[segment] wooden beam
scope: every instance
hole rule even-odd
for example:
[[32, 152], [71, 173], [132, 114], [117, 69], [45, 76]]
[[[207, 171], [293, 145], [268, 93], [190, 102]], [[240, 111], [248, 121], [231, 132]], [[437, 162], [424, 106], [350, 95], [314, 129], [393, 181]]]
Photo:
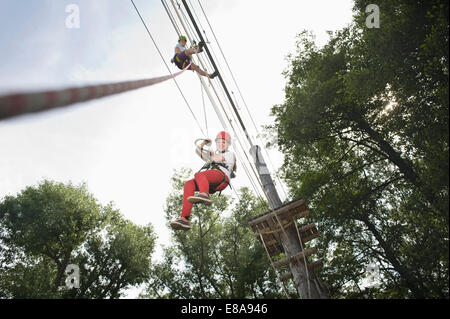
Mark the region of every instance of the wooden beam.
[[278, 278], [282, 281], [285, 281], [292, 278], [293, 276], [294, 275], [290, 272], [288, 272]]
[[291, 262], [295, 262], [298, 258], [303, 258], [311, 255], [317, 252], [317, 247], [313, 247], [305, 250], [305, 252], [300, 252], [291, 257], [287, 257], [281, 260], [274, 263], [274, 267], [278, 268], [283, 266], [286, 265]]
[[306, 243], [310, 241], [315, 238], [319, 237], [319, 234], [317, 233], [313, 233], [313, 234], [306, 236], [301, 236], [302, 242], [302, 243]]
[[303, 199], [299, 199], [299, 200], [294, 201], [285, 205], [284, 205], [274, 211], [278, 214], [282, 214], [296, 208], [300, 208], [300, 211], [306, 210], [307, 209], [305, 201]]
[[263, 222], [270, 218], [275, 214], [278, 215], [286, 213], [292, 210], [296, 209], [294, 216], [301, 215], [305, 215], [300, 217], [302, 217], [306, 216], [309, 212], [309, 210], [307, 214], [302, 212], [307, 211], [307, 208], [305, 203], [303, 199], [300, 199], [287, 204], [286, 204], [275, 210], [267, 213], [263, 215], [256, 217], [253, 219], [249, 221], [249, 225], [252, 226]]
[[[308, 216], [309, 211], [304, 200], [300, 199], [281, 206], [281, 204], [276, 208], [271, 207], [272, 211], [254, 218], [248, 222], [258, 237], [263, 238], [263, 243], [275, 239], [280, 246], [285, 256], [294, 256], [294, 259], [285, 257], [284, 261], [279, 262], [279, 268], [283, 264], [288, 264], [290, 272], [279, 277], [283, 281], [292, 278], [297, 288], [299, 295], [317, 299], [328, 298], [327, 293], [318, 285], [307, 286], [308, 280], [314, 281], [317, 278], [314, 272], [309, 273], [309, 277], [307, 277], [308, 263], [305, 264], [306, 252], [305, 247], [302, 247], [302, 243], [307, 237], [312, 236], [312, 228], [303, 233], [304, 238], [299, 240], [296, 218]], [[270, 257], [278, 252], [276, 249], [278, 245], [274, 245], [267, 248]], [[308, 255], [315, 252], [315, 247], [308, 251]], [[280, 229], [280, 223], [285, 225]], [[298, 253], [305, 250], [305, 254]]]
[[307, 231], [311, 229], [316, 229], [316, 227], [315, 223], [311, 223], [306, 225], [300, 226], [298, 228], [300, 233]]
[[310, 223], [312, 224], [302, 225], [298, 226], [299, 233], [302, 240], [302, 243], [305, 243], [319, 236], [319, 234], [316, 227], [314, 223]]
[[272, 242], [269, 246], [266, 242], [266, 247], [268, 252], [270, 256], [275, 256], [280, 254], [284, 251], [282, 247], [282, 245], [277, 242], [273, 243]]
[[314, 268], [321, 267], [323, 265], [323, 261], [320, 259], [311, 263], [308, 263], [308, 269], [311, 270], [316, 269]]
[[[305, 217], [310, 214], [308, 209], [307, 209], [300, 212], [297, 211], [287, 216], [277, 214], [274, 212], [268, 213], [253, 220], [248, 223], [252, 223], [252, 225], [250, 225], [254, 231], [256, 233], [257, 233], [256, 226], [257, 225], [261, 223], [265, 223], [269, 221], [273, 222], [271, 223], [276, 227], [269, 227], [270, 230], [275, 230], [276, 232], [280, 228], [278, 220], [276, 218], [277, 215], [280, 220], [283, 226], [293, 222], [292, 219], [294, 217], [301, 218]], [[264, 230], [267, 231], [267, 227], [265, 227]], [[260, 228], [261, 232], [263, 232], [262, 228], [261, 230]]]
[[270, 240], [266, 241], [265, 239], [265, 243], [267, 247], [274, 245], [278, 243], [278, 241], [274, 239]]

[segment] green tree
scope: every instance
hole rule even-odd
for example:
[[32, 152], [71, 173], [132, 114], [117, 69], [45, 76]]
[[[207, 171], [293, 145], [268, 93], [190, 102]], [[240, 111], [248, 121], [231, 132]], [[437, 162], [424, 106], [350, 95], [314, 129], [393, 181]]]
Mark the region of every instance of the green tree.
[[[355, 1], [353, 22], [349, 27], [330, 35], [330, 41], [322, 48], [316, 47], [313, 36], [306, 31], [299, 35], [296, 56], [289, 56], [290, 68], [285, 74], [288, 79], [285, 103], [273, 107], [272, 112], [276, 123], [270, 128], [277, 137], [276, 143], [285, 156], [282, 171], [294, 197], [305, 198], [314, 213], [310, 215], [320, 227], [319, 250], [325, 260], [324, 277], [334, 297], [383, 297], [448, 298], [448, 191], [449, 187], [448, 162], [448, 1], [377, 1], [380, 11], [380, 28], [368, 29], [365, 24], [367, 1]], [[380, 265], [380, 289], [364, 289], [365, 266], [374, 262]]]
[[[161, 262], [152, 264], [151, 278], [145, 293], [142, 297], [157, 298], [281, 298], [285, 297], [281, 286], [277, 281], [264, 249], [248, 225], [248, 220], [255, 216], [263, 213], [267, 210], [267, 206], [259, 201], [244, 187], [239, 192], [239, 201], [233, 205], [227, 195], [212, 195], [213, 202], [212, 206], [197, 205], [193, 208], [191, 219], [192, 228], [188, 231], [172, 231], [173, 245], [164, 249], [164, 256]], [[173, 191], [167, 199], [165, 209], [167, 220], [173, 219], [179, 216], [182, 204], [182, 193], [184, 181], [192, 173], [186, 169], [175, 173], [172, 179]], [[295, 288], [291, 290], [295, 296]]]
[[[0, 204], [0, 244], [1, 248], [0, 255], [1, 270], [0, 277], [0, 295], [4, 298], [113, 298], [120, 297], [125, 287], [141, 283], [147, 280], [155, 239], [151, 225], [143, 227], [135, 225], [125, 219], [111, 204], [102, 207], [87, 190], [86, 185], [74, 186], [45, 180], [36, 187], [28, 187], [16, 196], [7, 196]], [[80, 288], [65, 289], [66, 267], [70, 264], [78, 265], [80, 272]]]

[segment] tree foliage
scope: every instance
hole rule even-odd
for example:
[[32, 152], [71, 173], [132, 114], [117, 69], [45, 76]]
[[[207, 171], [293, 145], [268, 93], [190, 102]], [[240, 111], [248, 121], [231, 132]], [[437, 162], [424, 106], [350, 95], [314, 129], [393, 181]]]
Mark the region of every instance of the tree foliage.
[[[151, 256], [154, 248], [155, 238], [151, 225], [145, 226], [137, 226], [126, 220], [111, 204], [102, 207], [87, 190], [86, 185], [76, 186], [48, 181], [44, 181], [36, 187], [28, 187], [16, 196], [7, 196], [0, 204], [0, 261], [1, 265], [0, 282], [0, 296], [6, 298], [118, 298], [126, 287], [142, 283], [148, 278]], [[68, 275], [65, 268], [71, 264], [79, 266], [80, 288], [67, 289], [65, 282]]]
[[[365, 24], [367, 1], [355, 1], [353, 24], [331, 35], [327, 44], [321, 48], [316, 47], [313, 35], [305, 31], [298, 36], [297, 53], [289, 57], [290, 68], [284, 73], [288, 81], [285, 90], [285, 102], [272, 108], [275, 124], [269, 128], [278, 138], [274, 141], [285, 156], [282, 171], [294, 197], [305, 198], [314, 213], [312, 217], [320, 227], [319, 247], [325, 259], [324, 280], [331, 288], [333, 297], [383, 297], [448, 298], [448, 192], [449, 188], [448, 161], [448, 115], [448, 1], [385, 1], [376, 2], [380, 9], [380, 28], [368, 29]], [[380, 266], [380, 288], [364, 289], [365, 268], [370, 262]]]
[[[255, 198], [248, 189], [244, 188], [239, 191], [239, 202], [231, 203], [227, 195], [212, 195], [213, 201], [211, 206], [198, 205], [194, 206], [191, 217], [191, 229], [187, 231], [171, 231], [174, 244], [164, 249], [163, 261], [153, 264], [151, 279], [143, 297], [160, 298], [284, 298], [285, 296], [281, 285], [277, 281], [264, 249], [248, 225], [248, 221], [256, 215], [264, 213], [267, 209], [266, 205]], [[184, 181], [191, 174], [187, 169], [175, 173], [172, 180], [173, 191], [168, 198], [165, 210], [168, 221], [178, 217], [181, 211]], [[295, 289], [291, 287], [290, 292], [295, 297]]]

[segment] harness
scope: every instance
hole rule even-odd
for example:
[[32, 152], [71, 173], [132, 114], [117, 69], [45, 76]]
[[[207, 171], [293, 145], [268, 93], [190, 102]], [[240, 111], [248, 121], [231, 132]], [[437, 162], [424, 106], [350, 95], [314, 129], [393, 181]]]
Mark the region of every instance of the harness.
[[[171, 61], [171, 62], [176, 64], [178, 66], [182, 68], [180, 69], [184, 69], [186, 65], [188, 65], [190, 62], [190, 60], [187, 56], [183, 61], [179, 58], [177, 53], [176, 52], [174, 56]], [[180, 63], [183, 62], [182, 64]], [[176, 63], [177, 62], [179, 63]]]
[[[198, 172], [200, 172], [203, 170], [208, 170], [213, 169], [218, 170], [222, 173], [223, 177], [222, 181], [216, 186], [216, 184], [210, 184], [209, 194], [212, 194], [218, 191], [220, 196], [222, 191], [228, 186], [232, 188], [229, 180], [227, 176], [219, 167], [222, 167], [228, 170], [228, 167], [223, 163], [212, 161], [210, 151], [204, 150], [202, 146], [197, 145], [197, 142], [204, 139], [197, 139], [194, 144], [197, 146], [195, 151], [202, 159], [206, 161], [206, 162]], [[234, 171], [232, 169], [230, 177], [231, 179], [235, 177]], [[195, 186], [198, 190], [198, 186], [194, 179]]]
[[[217, 184], [210, 184], [210, 186], [209, 193], [212, 194], [218, 191], [220, 196], [223, 189], [224, 190], [229, 185], [231, 189], [232, 188], [229, 181], [228, 177], [227, 176], [220, 168], [221, 167], [227, 168], [225, 164], [223, 163], [219, 163], [212, 161], [207, 163], [197, 172], [201, 172], [203, 170], [209, 170], [213, 169], [218, 170], [222, 173], [223, 177], [222, 181], [216, 186], [215, 185]], [[195, 182], [197, 189], [198, 187], [194, 179], [194, 184]], [[231, 178], [233, 178], [233, 172]], [[223, 187], [224, 182], [225, 186]]]

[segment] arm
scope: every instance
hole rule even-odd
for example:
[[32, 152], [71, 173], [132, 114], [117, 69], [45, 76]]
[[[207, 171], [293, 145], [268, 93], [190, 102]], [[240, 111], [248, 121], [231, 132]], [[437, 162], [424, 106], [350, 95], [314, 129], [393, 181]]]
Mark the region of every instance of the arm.
[[201, 157], [204, 161], [207, 161], [212, 160], [212, 156], [214, 156], [214, 152], [209, 150], [204, 149], [204, 146], [210, 144], [212, 140], [208, 139], [203, 139], [203, 140], [199, 146], [197, 143], [200, 139], [199, 139], [195, 141], [196, 147], [195, 151], [197, 155]]
[[201, 144], [202, 149], [205, 145], [206, 145], [212, 142], [211, 141], [210, 139], [205, 139]]
[[[225, 160], [225, 158], [224, 157], [219, 155], [215, 155], [213, 151], [210, 151], [210, 153], [211, 159], [215, 162], [221, 162]], [[212, 142], [211, 141], [210, 139], [206, 139], [208, 140], [204, 140], [201, 144], [201, 148], [202, 148], [206, 145]]]

